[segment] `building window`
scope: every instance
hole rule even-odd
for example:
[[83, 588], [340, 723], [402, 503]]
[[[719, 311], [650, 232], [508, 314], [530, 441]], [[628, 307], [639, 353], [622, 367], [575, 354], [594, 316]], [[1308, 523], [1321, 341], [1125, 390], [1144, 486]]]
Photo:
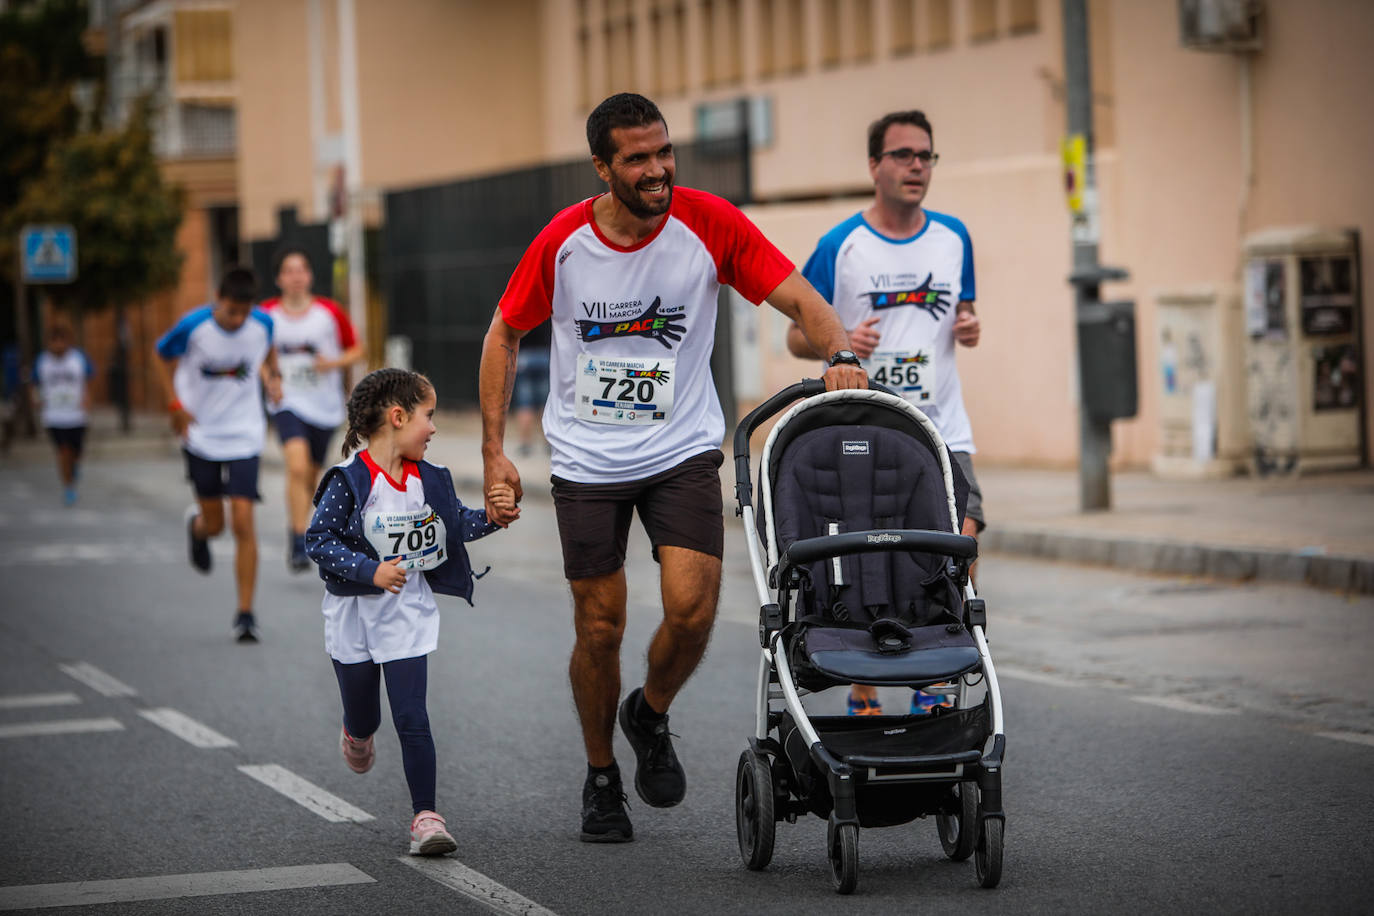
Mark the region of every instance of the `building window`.
[[793, 73], [799, 73], [805, 71], [807, 64], [807, 34], [806, 5], [805, 0], [787, 0], [787, 32], [788, 36], [787, 53], [787, 71]]
[[741, 0], [724, 0], [723, 11], [725, 32], [724, 39], [720, 44], [724, 51], [725, 58], [721, 65], [720, 73], [724, 81], [732, 84], [740, 82], [743, 72], [741, 37], [743, 28]]
[[894, 55], [905, 55], [914, 52], [916, 48], [916, 31], [915, 0], [890, 0], [889, 9], [889, 50]]
[[841, 21], [840, 0], [821, 0], [819, 25], [821, 34], [820, 63], [822, 67], [834, 67], [840, 63], [840, 47]]
[[578, 48], [578, 85], [579, 107], [584, 109], [591, 104], [592, 89], [591, 84], [592, 57], [590, 43], [590, 33], [588, 28], [584, 26], [579, 28], [577, 40]]
[[858, 63], [871, 61], [874, 53], [873, 40], [874, 23], [873, 18], [873, 0], [852, 0], [852, 19], [854, 30], [852, 41], [852, 60]]
[[1037, 0], [1011, 0], [1008, 28], [1010, 35], [1030, 34], [1038, 31], [1038, 5]]
[[928, 37], [927, 47], [932, 50], [946, 49], [952, 46], [953, 40], [953, 18], [950, 0], [928, 0], [926, 33]]
[[777, 67], [776, 56], [777, 46], [774, 27], [774, 7], [773, 0], [758, 0], [756, 7], [756, 33], [758, 37], [757, 56], [758, 78], [768, 78], [774, 75]]
[[970, 40], [974, 42], [984, 42], [995, 40], [998, 34], [997, 21], [997, 0], [972, 0], [970, 11]]
[[700, 43], [703, 84], [707, 87], [713, 87], [718, 81], [718, 69], [716, 64], [718, 55], [716, 28], [716, 10], [714, 0], [699, 0], [699, 16], [701, 41]]

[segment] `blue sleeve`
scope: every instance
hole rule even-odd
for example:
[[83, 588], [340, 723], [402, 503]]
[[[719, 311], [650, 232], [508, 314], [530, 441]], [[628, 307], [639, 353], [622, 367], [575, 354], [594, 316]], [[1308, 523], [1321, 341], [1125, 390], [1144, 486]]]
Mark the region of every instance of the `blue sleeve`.
[[802, 275], [822, 296], [826, 301], [833, 304], [834, 293], [835, 263], [839, 247], [831, 242], [831, 234], [829, 233], [821, 239], [803, 268]]
[[78, 352], [82, 359], [85, 369], [84, 375], [87, 380], [93, 378], [95, 372], [93, 363], [84, 351], [78, 350]]
[[272, 317], [264, 310], [256, 307], [254, 307], [251, 313], [252, 317], [264, 325], [267, 333], [267, 342], [269, 347], [273, 344], [274, 324]]
[[159, 356], [165, 360], [177, 359], [184, 355], [187, 349], [190, 335], [195, 328], [210, 317], [211, 309], [208, 305], [187, 313], [157, 341], [156, 350]]
[[344, 579], [372, 584], [375, 572], [380, 563], [366, 554], [354, 551], [343, 542], [341, 535], [347, 530], [354, 508], [354, 500], [343, 474], [336, 471], [330, 473], [329, 478], [321, 489], [311, 523], [306, 533], [306, 553], [324, 571]]
[[498, 525], [488, 520], [485, 509], [471, 509], [455, 498], [459, 516], [462, 521], [462, 540], [466, 542], [481, 538], [500, 529]]
[[927, 211], [928, 215], [934, 218], [955, 233], [962, 240], [963, 254], [959, 301], [976, 301], [976, 290], [972, 241], [968, 232], [961, 220], [945, 214]]

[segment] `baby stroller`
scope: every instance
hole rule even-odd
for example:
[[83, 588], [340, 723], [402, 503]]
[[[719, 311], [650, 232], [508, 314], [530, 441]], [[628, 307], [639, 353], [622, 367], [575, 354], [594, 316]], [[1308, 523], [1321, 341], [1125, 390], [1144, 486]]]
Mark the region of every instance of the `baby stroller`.
[[[825, 391], [822, 381], [806, 380], [778, 392], [743, 419], [734, 435], [736, 491], [760, 606], [760, 655], [755, 731], [736, 768], [736, 819], [740, 853], [749, 870], [762, 870], [771, 860], [777, 823], [809, 812], [828, 820], [827, 853], [836, 892], [848, 895], [858, 886], [858, 827], [894, 826], [934, 814], [944, 853], [957, 862], [974, 855], [978, 884], [994, 888], [1002, 873], [1004, 819], [1000, 773], [1005, 746], [1000, 693], [984, 633], [986, 609], [968, 580], [977, 541], [957, 533], [968, 486], [928, 417], [886, 389]], [[853, 683], [907, 687], [956, 696], [956, 703], [921, 715], [809, 716], [802, 695]], [[759, 462], [760, 511], [751, 506], [749, 439], [756, 427], [792, 404], [769, 434]]]

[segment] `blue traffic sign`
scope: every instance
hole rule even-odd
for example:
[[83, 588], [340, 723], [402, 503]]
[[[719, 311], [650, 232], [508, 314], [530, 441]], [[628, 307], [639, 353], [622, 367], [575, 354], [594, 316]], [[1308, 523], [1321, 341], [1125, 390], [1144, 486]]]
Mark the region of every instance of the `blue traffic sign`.
[[26, 225], [20, 231], [20, 249], [22, 256], [22, 281], [28, 283], [71, 283], [77, 278], [77, 237], [74, 229], [71, 225], [50, 224], [46, 225]]

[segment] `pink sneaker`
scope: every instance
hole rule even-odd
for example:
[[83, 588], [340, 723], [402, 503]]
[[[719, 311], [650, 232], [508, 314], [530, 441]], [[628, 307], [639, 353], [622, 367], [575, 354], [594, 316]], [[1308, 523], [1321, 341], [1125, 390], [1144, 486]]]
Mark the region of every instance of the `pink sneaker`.
[[353, 739], [347, 732], [345, 727], [341, 731], [340, 744], [343, 757], [350, 769], [357, 773], [364, 773], [371, 769], [375, 759], [374, 735], [362, 740]]
[[446, 831], [444, 818], [433, 811], [425, 810], [415, 815], [410, 828], [411, 839], [410, 854], [428, 856], [442, 855], [455, 851], [457, 847], [456, 840]]

